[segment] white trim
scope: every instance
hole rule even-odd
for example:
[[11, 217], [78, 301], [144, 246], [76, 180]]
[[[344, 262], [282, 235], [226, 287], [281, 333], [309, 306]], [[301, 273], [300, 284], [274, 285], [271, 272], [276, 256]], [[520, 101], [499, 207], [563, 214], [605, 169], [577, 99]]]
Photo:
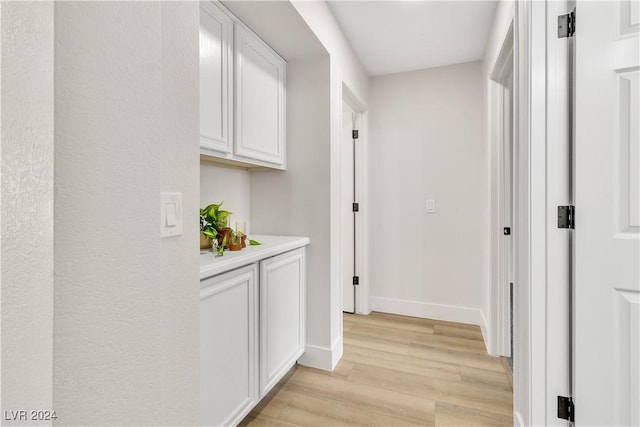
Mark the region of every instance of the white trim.
[[488, 354], [492, 356], [498, 356], [490, 351], [489, 343], [491, 342], [491, 338], [490, 329], [488, 328], [488, 324], [484, 314], [481, 309], [479, 310], [480, 320], [480, 324], [479, 324], [483, 338]]
[[[515, 236], [511, 237], [510, 245], [500, 231], [505, 226], [509, 226], [514, 230], [512, 219], [505, 216], [505, 170], [504, 105], [505, 79], [511, 76], [514, 80], [513, 88], [515, 91], [514, 60], [514, 24], [512, 19], [511, 24], [504, 36], [499, 54], [492, 65], [488, 85], [489, 106], [490, 110], [488, 114], [490, 123], [488, 129], [490, 165], [496, 165], [490, 168], [491, 216], [489, 220], [490, 228], [490, 235], [489, 239], [492, 257], [490, 261], [490, 297], [491, 339], [487, 344], [487, 348], [490, 354], [498, 356], [509, 356], [511, 351], [510, 346], [509, 297], [508, 278], [509, 273], [507, 264], [508, 254], [507, 249], [515, 247]], [[515, 210], [516, 190], [512, 179], [511, 190], [512, 196], [511, 200], [512, 214]], [[513, 133], [515, 129], [512, 121], [512, 148], [516, 142]], [[512, 158], [512, 177], [515, 170]], [[515, 260], [515, 254], [511, 254], [511, 258]], [[515, 106], [513, 102], [512, 107], [515, 111]]]
[[[368, 146], [367, 142], [368, 134], [368, 118], [367, 107], [355, 93], [347, 82], [343, 80], [342, 85], [340, 105], [346, 103], [356, 114], [356, 127], [359, 132], [359, 136], [355, 151], [356, 171], [356, 197], [360, 206], [364, 207], [356, 217], [356, 266], [357, 274], [360, 278], [360, 284], [356, 290], [356, 300], [354, 304], [354, 311], [359, 314], [367, 314], [371, 313], [370, 298], [368, 252], [368, 226], [369, 222], [368, 197]], [[342, 298], [343, 291], [342, 286], [340, 290]], [[341, 206], [340, 209], [349, 208]]]
[[523, 427], [525, 427], [526, 424], [524, 422], [520, 413], [521, 412], [514, 411], [514, 426]]
[[336, 340], [332, 346], [331, 353], [331, 371], [333, 371], [337, 365], [343, 354], [343, 337], [341, 336], [336, 339]]
[[342, 337], [338, 337], [331, 348], [324, 347], [307, 344], [305, 348], [305, 352], [297, 363], [304, 366], [320, 369], [328, 371], [333, 371], [333, 370], [342, 356], [343, 352], [343, 342]]
[[[528, 104], [528, 141], [521, 144], [527, 149], [528, 171], [528, 231], [529, 257], [528, 262], [529, 324], [530, 408], [530, 425], [545, 425], [547, 421], [546, 411], [547, 379], [547, 299], [546, 286], [539, 286], [547, 281], [546, 224], [547, 220], [546, 205], [547, 166], [546, 161], [546, 131], [547, 127], [546, 116], [547, 101], [545, 91], [537, 89], [546, 87], [546, 39], [547, 23], [546, 2], [532, 2], [530, 6], [530, 31], [527, 35], [530, 49], [526, 57], [529, 81], [527, 82]], [[548, 408], [550, 412], [556, 408]]]
[[414, 301], [371, 296], [371, 310], [382, 312], [408, 316], [463, 323], [477, 325], [481, 326], [485, 322], [480, 309], [468, 307], [429, 303]]
[[368, 167], [369, 163], [368, 145], [368, 112], [364, 111], [359, 115], [360, 123], [360, 143], [358, 147], [357, 157], [359, 162], [358, 167], [359, 174], [358, 183], [359, 203], [365, 207], [359, 216], [357, 226], [360, 231], [357, 237], [359, 250], [357, 254], [357, 261], [359, 269], [360, 285], [357, 290], [358, 303], [356, 309], [356, 313], [367, 315], [371, 313], [370, 292], [369, 243], [369, 220], [371, 211], [368, 207], [369, 197], [369, 171]]

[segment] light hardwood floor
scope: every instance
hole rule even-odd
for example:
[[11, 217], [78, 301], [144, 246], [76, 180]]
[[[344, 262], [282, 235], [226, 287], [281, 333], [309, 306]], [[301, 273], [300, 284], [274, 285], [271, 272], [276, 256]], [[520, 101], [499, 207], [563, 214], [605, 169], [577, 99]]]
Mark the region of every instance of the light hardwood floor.
[[333, 373], [300, 366], [294, 367], [287, 375], [243, 421], [242, 426], [282, 425], [311, 426], [348, 426], [352, 425], [383, 426], [417, 425], [422, 426], [474, 426], [479, 425], [512, 426], [512, 385], [508, 365], [500, 359], [487, 355], [480, 331], [476, 326], [372, 312], [370, 316], [344, 315], [344, 355]]

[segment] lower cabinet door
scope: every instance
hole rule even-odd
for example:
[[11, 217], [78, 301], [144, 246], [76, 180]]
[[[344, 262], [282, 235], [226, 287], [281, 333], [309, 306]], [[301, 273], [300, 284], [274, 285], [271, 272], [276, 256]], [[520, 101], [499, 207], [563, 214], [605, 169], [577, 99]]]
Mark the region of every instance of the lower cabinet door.
[[264, 396], [286, 373], [303, 353], [305, 344], [305, 291], [306, 283], [305, 260], [305, 249], [301, 248], [260, 262], [260, 397]]
[[258, 363], [256, 355], [258, 350], [257, 267], [253, 265], [201, 281], [200, 300], [200, 339], [201, 351], [200, 419], [202, 425], [213, 426], [234, 425], [241, 421], [258, 401]]

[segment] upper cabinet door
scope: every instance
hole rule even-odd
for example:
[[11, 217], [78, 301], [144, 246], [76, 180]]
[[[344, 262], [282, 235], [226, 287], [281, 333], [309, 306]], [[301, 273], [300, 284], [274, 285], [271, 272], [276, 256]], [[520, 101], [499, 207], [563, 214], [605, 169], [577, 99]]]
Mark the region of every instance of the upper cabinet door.
[[285, 61], [260, 39], [240, 25], [235, 25], [235, 66], [235, 83], [236, 87], [235, 110], [235, 154], [242, 157], [268, 163], [277, 168], [285, 169], [285, 126], [284, 122], [285, 106]]
[[201, 2], [200, 25], [200, 145], [205, 152], [210, 150], [222, 153], [231, 153], [232, 139], [232, 125], [231, 116], [233, 95], [231, 82], [233, 66], [232, 56], [233, 22], [231, 18], [211, 2]]

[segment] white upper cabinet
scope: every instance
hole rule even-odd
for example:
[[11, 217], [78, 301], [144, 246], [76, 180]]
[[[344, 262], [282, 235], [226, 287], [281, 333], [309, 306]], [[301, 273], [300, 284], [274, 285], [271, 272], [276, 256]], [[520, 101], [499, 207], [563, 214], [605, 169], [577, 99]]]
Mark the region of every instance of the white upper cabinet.
[[256, 166], [280, 169], [286, 169], [285, 107], [286, 63], [279, 55], [228, 11], [216, 1], [201, 2], [200, 27], [200, 137], [201, 154], [212, 160], [248, 167]]
[[200, 17], [200, 148], [205, 153], [232, 153], [232, 131], [233, 127], [231, 118], [233, 95], [232, 77], [233, 73], [233, 53], [232, 49], [233, 31], [233, 20], [211, 2], [202, 2]]
[[285, 139], [284, 122], [285, 100], [285, 62], [259, 38], [241, 26], [235, 25], [235, 82], [236, 86], [235, 127], [236, 136], [235, 155], [272, 164], [285, 168]]

